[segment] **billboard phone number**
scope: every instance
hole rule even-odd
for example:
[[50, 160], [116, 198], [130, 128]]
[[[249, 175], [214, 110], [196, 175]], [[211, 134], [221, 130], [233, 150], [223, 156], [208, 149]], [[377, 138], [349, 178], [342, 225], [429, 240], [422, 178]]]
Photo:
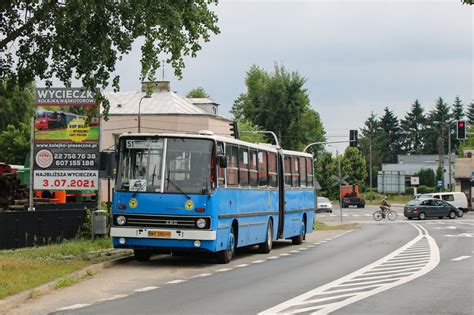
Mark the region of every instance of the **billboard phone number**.
[[54, 161], [54, 165], [57, 166], [94, 166], [96, 161], [97, 155], [93, 153], [56, 153], [53, 155]]
[[88, 188], [93, 189], [97, 187], [97, 184], [95, 180], [83, 179], [85, 180], [79, 179], [43, 179], [42, 182], [42, 187], [45, 188], [55, 189], [56, 188]]

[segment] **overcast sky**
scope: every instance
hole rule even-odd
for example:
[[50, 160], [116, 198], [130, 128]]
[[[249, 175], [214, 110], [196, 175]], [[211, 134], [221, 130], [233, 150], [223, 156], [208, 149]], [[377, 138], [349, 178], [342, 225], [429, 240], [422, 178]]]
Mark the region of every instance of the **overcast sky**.
[[[466, 105], [473, 99], [473, 59], [472, 20], [473, 7], [462, 5], [460, 0], [445, 1], [223, 1], [214, 9], [219, 17], [220, 34], [212, 37], [210, 42], [204, 44], [197, 57], [186, 59], [186, 67], [182, 81], [173, 78], [171, 69], [165, 69], [165, 79], [171, 79], [172, 89], [183, 95], [196, 86], [202, 86], [213, 99], [221, 104], [220, 114], [230, 117], [228, 112], [237, 96], [245, 90], [244, 81], [245, 73], [253, 63], [270, 71], [275, 62], [282, 63], [288, 70], [297, 71], [307, 79], [306, 87], [309, 92], [312, 106], [320, 115], [327, 132], [328, 140], [342, 140], [338, 136], [348, 137], [349, 129], [359, 129], [371, 111], [380, 115], [386, 106], [394, 110], [399, 117], [403, 116], [415, 99], [419, 99], [426, 110], [433, 108], [435, 100], [441, 95], [450, 105], [458, 94]], [[121, 91], [139, 90], [140, 49], [136, 49], [116, 68], [121, 77]]]

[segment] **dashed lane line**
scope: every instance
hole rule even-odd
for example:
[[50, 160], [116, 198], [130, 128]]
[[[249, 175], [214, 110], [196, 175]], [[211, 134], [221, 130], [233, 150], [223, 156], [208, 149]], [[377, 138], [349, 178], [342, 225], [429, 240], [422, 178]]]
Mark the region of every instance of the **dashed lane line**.
[[[360, 269], [341, 278], [307, 292], [264, 311], [258, 314], [295, 314], [300, 313], [323, 314], [327, 314], [363, 299], [400, 285], [422, 276], [434, 269], [439, 264], [440, 258], [439, 253], [439, 249], [435, 241], [429, 234], [427, 230], [420, 224], [410, 224], [418, 230], [418, 235], [403, 246], [386, 256]], [[429, 250], [430, 256], [420, 254], [417, 261], [412, 258], [407, 262], [400, 260], [399, 255], [404, 254], [413, 248]], [[412, 250], [411, 254], [415, 254]]]
[[188, 280], [180, 279], [176, 279], [178, 280], [174, 280], [166, 282], [165, 284], [176, 284], [181, 283], [186, 281]]
[[134, 290], [134, 292], [145, 292], [157, 289], [160, 287], [152, 286], [148, 286], [150, 287], [146, 287]]
[[459, 261], [472, 257], [470, 256], [462, 256], [458, 257], [450, 260], [453, 261]]

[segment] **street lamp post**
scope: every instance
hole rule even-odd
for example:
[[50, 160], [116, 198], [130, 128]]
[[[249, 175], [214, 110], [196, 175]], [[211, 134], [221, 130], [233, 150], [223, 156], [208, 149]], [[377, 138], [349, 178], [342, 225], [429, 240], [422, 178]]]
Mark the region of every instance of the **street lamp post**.
[[146, 94], [140, 98], [138, 110], [138, 133], [141, 133], [141, 104], [143, 99], [146, 98], [151, 98], [151, 96]]

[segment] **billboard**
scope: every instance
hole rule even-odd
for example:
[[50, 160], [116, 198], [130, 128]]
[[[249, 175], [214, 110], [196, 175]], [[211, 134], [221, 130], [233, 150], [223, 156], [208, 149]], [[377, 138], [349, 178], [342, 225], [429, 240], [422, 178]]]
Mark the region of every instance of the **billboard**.
[[99, 108], [95, 103], [92, 92], [82, 90], [78, 88], [36, 88], [36, 94], [34, 128], [34, 190], [98, 190], [100, 120]]

